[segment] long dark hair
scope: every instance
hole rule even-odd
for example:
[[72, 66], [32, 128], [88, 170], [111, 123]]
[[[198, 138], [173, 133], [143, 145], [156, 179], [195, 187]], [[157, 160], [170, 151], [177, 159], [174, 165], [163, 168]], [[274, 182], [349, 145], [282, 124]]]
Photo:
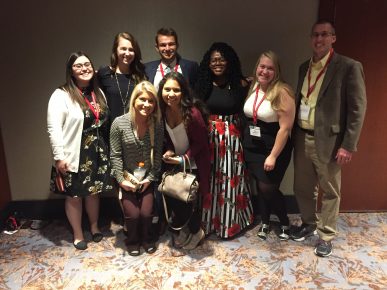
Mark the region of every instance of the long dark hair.
[[145, 67], [142, 61], [142, 57], [140, 48], [138, 43], [132, 34], [125, 32], [121, 32], [116, 35], [113, 42], [111, 58], [110, 63], [111, 61], [111, 67], [115, 70], [118, 64], [117, 48], [118, 48], [120, 38], [126, 39], [126, 40], [130, 41], [132, 46], [134, 50], [135, 55], [133, 60], [129, 66], [129, 68], [137, 83], [143, 80], [147, 80], [145, 73]]
[[186, 128], [191, 120], [191, 111], [192, 107], [196, 108], [200, 111], [204, 121], [207, 125], [209, 115], [202, 101], [194, 97], [193, 93], [191, 90], [187, 81], [182, 74], [172, 71], [163, 77], [159, 84], [158, 95], [161, 112], [163, 117], [165, 118], [165, 112], [167, 106], [162, 97], [162, 92], [165, 84], [167, 80], [175, 80], [179, 84], [181, 91], [182, 96], [180, 103], [183, 116], [183, 121]]
[[99, 105], [101, 110], [104, 111], [106, 110], [106, 104], [105, 99], [99, 87], [97, 79], [95, 72], [95, 68], [90, 58], [87, 54], [81, 51], [71, 53], [67, 61], [66, 66], [66, 83], [59, 87], [59, 88], [68, 92], [71, 99], [76, 102], [80, 105], [82, 109], [86, 109], [88, 107], [86, 102], [85, 102], [84, 98], [76, 84], [76, 81], [73, 75], [73, 69], [72, 67], [74, 63], [79, 57], [84, 56], [90, 61], [92, 68], [94, 74], [89, 83], [90, 88], [95, 94]]
[[242, 73], [240, 60], [238, 56], [233, 48], [227, 44], [223, 42], [215, 42], [204, 55], [199, 67], [198, 76], [197, 82], [195, 84], [194, 89], [197, 96], [204, 101], [208, 99], [212, 92], [214, 76], [210, 68], [210, 62], [211, 54], [216, 51], [220, 53], [225, 60], [227, 61], [227, 65], [225, 73], [226, 79], [226, 83], [230, 88], [232, 95], [239, 98], [244, 96], [245, 89], [244, 89], [240, 81], [245, 80], [245, 78]]

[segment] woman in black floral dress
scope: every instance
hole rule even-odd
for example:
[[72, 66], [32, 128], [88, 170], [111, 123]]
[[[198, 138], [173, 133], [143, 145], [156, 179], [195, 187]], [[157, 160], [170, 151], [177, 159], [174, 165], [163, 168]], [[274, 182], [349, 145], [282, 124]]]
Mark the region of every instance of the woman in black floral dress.
[[[104, 96], [97, 84], [94, 74], [94, 68], [89, 58], [82, 52], [71, 53], [66, 66], [66, 83], [55, 90], [50, 99], [48, 106], [47, 123], [49, 136], [52, 149], [54, 164], [51, 176], [51, 191], [66, 195], [65, 206], [66, 214], [73, 230], [75, 248], [82, 250], [87, 249], [87, 244], [84, 238], [81, 222], [82, 216], [82, 198], [84, 198], [86, 211], [88, 215], [93, 242], [100, 242], [103, 237], [98, 227], [99, 203], [99, 193], [113, 189], [110, 177], [110, 168], [107, 143], [107, 126], [108, 112]], [[63, 178], [64, 188], [60, 188], [56, 182], [57, 174]]]

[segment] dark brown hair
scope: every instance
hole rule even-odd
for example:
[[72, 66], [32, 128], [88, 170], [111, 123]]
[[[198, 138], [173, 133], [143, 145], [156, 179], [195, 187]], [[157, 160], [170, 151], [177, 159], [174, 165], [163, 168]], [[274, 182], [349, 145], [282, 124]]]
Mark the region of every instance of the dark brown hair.
[[146, 79], [145, 71], [145, 67], [142, 61], [142, 57], [140, 48], [138, 43], [132, 34], [125, 32], [121, 32], [116, 35], [113, 42], [111, 58], [110, 59], [111, 67], [115, 70], [118, 64], [117, 48], [119, 44], [120, 38], [126, 39], [126, 40], [130, 41], [133, 48], [135, 54], [134, 58], [129, 67], [131, 72], [136, 80], [136, 83]]
[[81, 51], [71, 53], [67, 61], [66, 66], [66, 83], [58, 88], [66, 91], [69, 95], [72, 100], [76, 102], [80, 105], [82, 109], [86, 109], [87, 105], [78, 87], [77, 87], [75, 79], [73, 75], [73, 69], [72, 67], [74, 63], [79, 57], [84, 56], [89, 59], [94, 73], [90, 81], [89, 85], [94, 92], [101, 110], [104, 111], [107, 109], [105, 99], [100, 89], [98, 84], [97, 79], [95, 72], [95, 68], [90, 58], [82, 51]]

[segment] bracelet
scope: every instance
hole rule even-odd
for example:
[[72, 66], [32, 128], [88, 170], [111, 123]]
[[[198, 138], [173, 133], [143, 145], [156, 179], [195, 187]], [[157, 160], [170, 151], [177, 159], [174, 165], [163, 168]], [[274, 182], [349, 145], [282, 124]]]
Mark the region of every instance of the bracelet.
[[182, 165], [183, 165], [184, 161], [184, 156], [179, 156], [180, 159], [179, 164]]

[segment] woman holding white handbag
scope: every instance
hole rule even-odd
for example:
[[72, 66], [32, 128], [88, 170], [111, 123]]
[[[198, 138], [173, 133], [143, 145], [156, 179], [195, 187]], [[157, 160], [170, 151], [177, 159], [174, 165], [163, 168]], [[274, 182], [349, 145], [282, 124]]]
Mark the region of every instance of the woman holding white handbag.
[[[203, 207], [208, 204], [205, 200], [210, 200], [209, 193], [210, 154], [207, 130], [207, 115], [201, 103], [192, 98], [187, 82], [181, 74], [176, 72], [171, 72], [164, 77], [160, 83], [158, 94], [161, 110], [165, 123], [165, 152], [163, 155], [163, 161], [167, 164], [182, 164], [185, 157], [188, 158], [198, 178], [199, 183], [198, 196], [197, 202]], [[203, 239], [205, 235], [201, 225], [200, 209], [194, 204], [186, 203], [173, 198], [166, 197], [168, 208], [172, 211], [174, 215], [172, 224], [182, 227], [174, 241], [175, 247], [190, 250], [194, 249]]]

